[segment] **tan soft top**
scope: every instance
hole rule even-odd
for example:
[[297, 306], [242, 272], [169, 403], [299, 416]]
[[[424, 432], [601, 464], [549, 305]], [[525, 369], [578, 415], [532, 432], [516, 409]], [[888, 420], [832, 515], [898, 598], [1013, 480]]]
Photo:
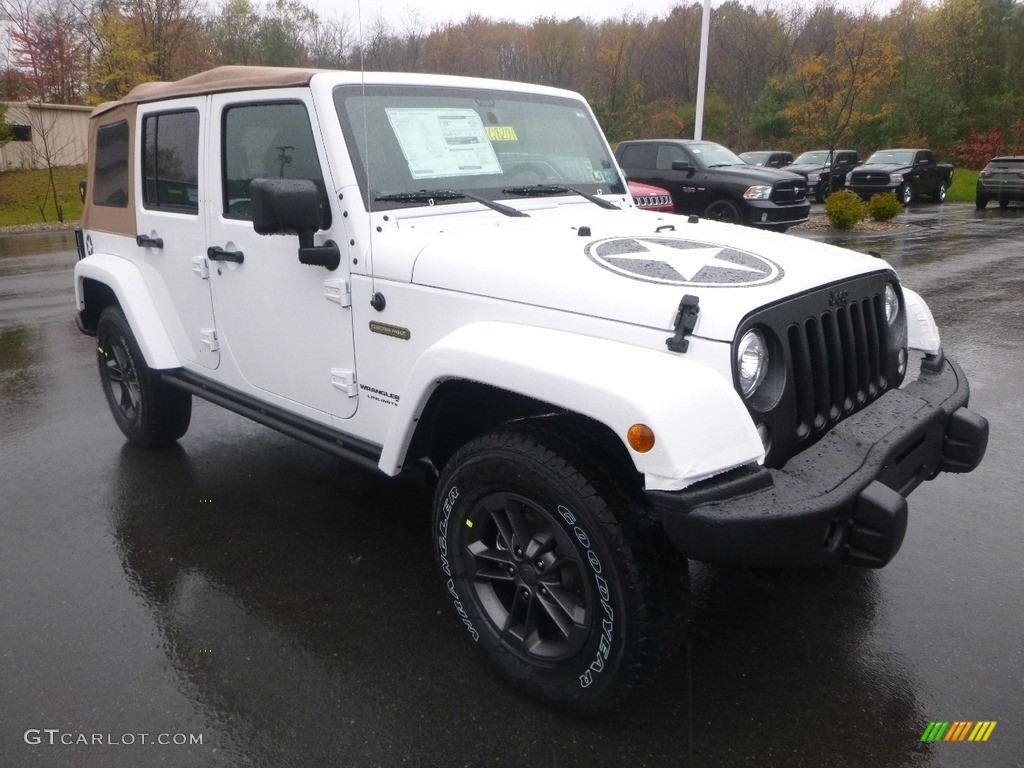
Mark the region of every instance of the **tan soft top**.
[[226, 91], [307, 85], [314, 74], [328, 70], [319, 69], [247, 66], [220, 66], [173, 82], [148, 82], [138, 85], [119, 101], [103, 103], [94, 110], [94, 116], [124, 104], [146, 102], [177, 97], [192, 96]]

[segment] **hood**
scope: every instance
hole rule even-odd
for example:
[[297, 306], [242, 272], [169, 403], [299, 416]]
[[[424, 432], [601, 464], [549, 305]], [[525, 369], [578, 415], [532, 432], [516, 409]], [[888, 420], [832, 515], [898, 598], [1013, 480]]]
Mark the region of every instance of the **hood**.
[[865, 164], [859, 166], [854, 169], [854, 172], [885, 173], [893, 173], [907, 170], [911, 166], [907, 164], [889, 163], [891, 164], [873, 164], [869, 165]]
[[800, 174], [790, 172], [790, 165], [783, 169], [779, 169], [744, 164], [709, 168], [708, 172], [714, 173], [721, 179], [726, 180], [733, 179], [737, 183], [749, 183], [753, 181], [768, 185], [781, 181], [799, 179], [804, 180]]
[[392, 229], [376, 236], [372, 263], [377, 277], [662, 330], [671, 333], [681, 299], [688, 293], [699, 297], [700, 309], [694, 336], [730, 342], [740, 321], [754, 309], [820, 286], [887, 267], [876, 258], [805, 239], [705, 220], [689, 224], [686, 217], [629, 210], [607, 212], [589, 204], [530, 211], [531, 217], [512, 219], [495, 215], [449, 214], [394, 220]]
[[805, 175], [827, 171], [828, 167], [827, 164], [811, 163], [803, 163], [799, 164], [793, 164], [786, 166], [786, 170], [788, 171]]

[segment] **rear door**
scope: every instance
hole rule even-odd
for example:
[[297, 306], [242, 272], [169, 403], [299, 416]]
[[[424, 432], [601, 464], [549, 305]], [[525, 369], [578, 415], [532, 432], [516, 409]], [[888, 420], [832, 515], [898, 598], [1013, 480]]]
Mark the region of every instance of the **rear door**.
[[[248, 93], [220, 94], [210, 97], [217, 126], [213, 136], [221, 161], [207, 170], [212, 191], [209, 242], [218, 338], [223, 355], [229, 355], [243, 382], [225, 381], [257, 390], [256, 395], [315, 420], [330, 424], [330, 416], [347, 418], [357, 410], [357, 393], [349, 281], [348, 237], [334, 199], [334, 185], [308, 88], [273, 90], [270, 97]], [[249, 188], [253, 178], [310, 179], [321, 189], [322, 204], [330, 213], [330, 226], [315, 235], [315, 245], [332, 239], [342, 250], [341, 266], [333, 271], [299, 263], [297, 235], [264, 236], [254, 233]]]
[[191, 347], [191, 356], [186, 362], [212, 369], [218, 368], [220, 357], [215, 341], [215, 324], [206, 248], [208, 206], [204, 203], [206, 172], [200, 146], [204, 146], [209, 127], [205, 112], [208, 96], [140, 106], [138, 110], [139, 166], [136, 170], [138, 197], [136, 246], [139, 250], [139, 262], [151, 268], [146, 274], [152, 290], [169, 298]]

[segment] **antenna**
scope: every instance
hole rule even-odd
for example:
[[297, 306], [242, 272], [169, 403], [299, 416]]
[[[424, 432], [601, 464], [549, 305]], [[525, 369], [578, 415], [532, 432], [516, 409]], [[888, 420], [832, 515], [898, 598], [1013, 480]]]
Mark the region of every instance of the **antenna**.
[[372, 216], [373, 211], [370, 180], [372, 179], [370, 166], [372, 153], [369, 151], [368, 124], [365, 79], [365, 42], [361, 9], [361, 0], [357, 0], [357, 22], [360, 43], [359, 48], [360, 82], [361, 88], [363, 119], [364, 165], [367, 188], [366, 202], [368, 215], [366, 220], [367, 224], [368, 257], [367, 265], [371, 282], [371, 296], [376, 297], [374, 261], [374, 248]]

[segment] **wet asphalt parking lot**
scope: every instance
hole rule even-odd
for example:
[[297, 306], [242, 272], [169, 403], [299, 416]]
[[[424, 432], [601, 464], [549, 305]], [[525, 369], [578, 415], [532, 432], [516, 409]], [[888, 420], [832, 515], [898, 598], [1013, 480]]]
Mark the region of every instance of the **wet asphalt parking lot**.
[[[613, 715], [583, 720], [554, 713], [508, 689], [474, 652], [439, 584], [431, 550], [428, 489], [367, 472], [197, 400], [191, 430], [174, 450], [147, 453], [127, 446], [110, 416], [97, 379], [92, 342], [74, 328], [71, 271], [76, 257], [71, 233], [0, 237], [0, 766], [518, 766], [707, 766], [1024, 766], [1024, 440], [1024, 207], [976, 212], [971, 205], [922, 203], [900, 217], [911, 229], [892, 234], [827, 239], [860, 250], [877, 250], [928, 300], [943, 333], [943, 345], [971, 378], [973, 408], [991, 420], [988, 457], [974, 474], [941, 476], [911, 494], [908, 535], [896, 560], [879, 572], [844, 567], [830, 572], [758, 574], [693, 565], [694, 597], [688, 642], [654, 687]], [[986, 743], [921, 743], [922, 731], [933, 721], [997, 721]]]

